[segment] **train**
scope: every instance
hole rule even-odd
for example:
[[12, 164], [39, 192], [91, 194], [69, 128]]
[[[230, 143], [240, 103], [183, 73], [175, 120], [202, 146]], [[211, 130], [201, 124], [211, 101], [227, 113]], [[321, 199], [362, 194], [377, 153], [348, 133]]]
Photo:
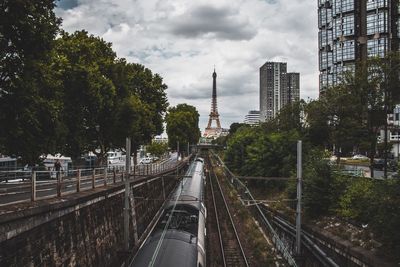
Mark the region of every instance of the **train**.
[[206, 267], [206, 249], [205, 245], [206, 235], [206, 221], [207, 213], [204, 201], [204, 193], [206, 180], [204, 173], [204, 159], [197, 157], [189, 166], [188, 170], [182, 180], [171, 195], [169, 199], [165, 204], [162, 215], [134, 258], [130, 266], [134, 267], [151, 266], [176, 267]]

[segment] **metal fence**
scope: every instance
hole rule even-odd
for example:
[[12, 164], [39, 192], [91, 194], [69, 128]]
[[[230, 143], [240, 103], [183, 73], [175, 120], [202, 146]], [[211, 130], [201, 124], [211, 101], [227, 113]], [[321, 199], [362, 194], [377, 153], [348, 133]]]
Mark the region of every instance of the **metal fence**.
[[[77, 169], [65, 171], [25, 171], [21, 170], [5, 171], [0, 171], [0, 205], [6, 205], [14, 203], [57, 197], [68, 194], [96, 188], [113, 184], [124, 181], [126, 177], [125, 167], [119, 166], [117, 167], [111, 167], [89, 168]], [[163, 161], [165, 162], [137, 165], [131, 168], [130, 172], [131, 176], [138, 178], [158, 174], [176, 168], [177, 162], [171, 161]]]

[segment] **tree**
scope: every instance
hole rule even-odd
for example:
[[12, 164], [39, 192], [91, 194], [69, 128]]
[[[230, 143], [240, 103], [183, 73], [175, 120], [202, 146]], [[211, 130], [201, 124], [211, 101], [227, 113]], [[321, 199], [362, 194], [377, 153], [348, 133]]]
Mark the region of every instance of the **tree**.
[[138, 64], [132, 64], [132, 67], [136, 70], [136, 74], [134, 77], [135, 92], [138, 94], [142, 101], [148, 104], [150, 108], [152, 115], [151, 120], [154, 127], [154, 134], [161, 134], [163, 131], [163, 118], [166, 111], [167, 111], [168, 105], [166, 94], [167, 85], [164, 84], [162, 77], [158, 74], [153, 74], [150, 69]]
[[168, 145], [167, 143], [159, 142], [154, 142], [154, 140], [151, 144], [146, 147], [146, 150], [153, 155], [160, 157], [165, 154], [168, 150]]
[[229, 130], [229, 134], [232, 135], [240, 128], [243, 127], [248, 127], [250, 126], [244, 123], [232, 123], [230, 126]]
[[14, 82], [21, 80], [21, 77], [27, 69], [32, 68], [35, 62], [46, 57], [47, 53], [52, 48], [54, 38], [58, 31], [61, 20], [55, 16], [53, 11], [55, 4], [53, 0], [17, 0], [13, 1], [2, 1], [0, 4], [0, 95], [13, 93], [15, 89]]
[[54, 64], [58, 72], [62, 73], [63, 101], [62, 119], [67, 129], [63, 150], [67, 154], [75, 158], [79, 157], [84, 152], [91, 151], [98, 155], [100, 165], [105, 162], [106, 154], [108, 150], [112, 147], [114, 132], [113, 125], [115, 121], [114, 113], [117, 104], [116, 91], [115, 87], [110, 77], [112, 67], [116, 58], [115, 52], [111, 49], [111, 44], [106, 42], [100, 38], [89, 34], [85, 31], [78, 31], [72, 34], [62, 32], [61, 37], [56, 42]]
[[291, 173], [296, 168], [297, 146], [296, 147], [297, 142], [300, 138], [300, 134], [295, 130], [291, 130], [286, 132], [274, 132], [259, 134], [257, 139], [246, 147], [247, 157], [245, 160], [245, 164], [243, 171], [255, 176], [278, 177], [290, 177]]
[[296, 101], [288, 104], [284, 106], [273, 120], [268, 123], [274, 124], [274, 131], [285, 131], [296, 130], [302, 133], [303, 129], [303, 116], [306, 104], [305, 100], [299, 100], [301, 101]]
[[328, 108], [323, 101], [318, 100], [314, 100], [307, 104], [305, 108], [305, 112], [306, 116], [305, 120], [306, 128], [306, 138], [309, 142], [315, 146], [323, 147], [324, 148], [329, 147], [330, 141], [329, 143], [330, 127], [330, 122], [327, 118]]
[[187, 149], [187, 143], [192, 144], [197, 143], [200, 137], [199, 122], [199, 114], [195, 107], [185, 104], [179, 104], [175, 107], [169, 108], [166, 117], [166, 122], [167, 124], [166, 129], [168, 136], [168, 141], [170, 149], [177, 149], [177, 143], [179, 142], [179, 147], [181, 151]]
[[58, 137], [63, 130], [58, 118], [58, 114], [61, 104], [58, 94], [57, 80], [50, 66], [50, 52], [53, 46], [55, 37], [59, 30], [60, 19], [56, 17], [53, 11], [55, 1], [45, 0], [34, 1], [28, 0], [18, 0], [14, 1], [1, 1], [0, 6], [0, 131], [0, 148], [2, 152], [11, 155], [20, 156], [23, 162], [32, 165], [38, 161], [40, 155], [56, 151]]
[[[118, 99], [128, 98], [132, 97], [137, 98], [135, 105], [139, 105], [138, 100], [143, 108], [141, 111], [137, 110], [137, 116], [131, 122], [134, 126], [130, 129], [122, 126], [123, 124], [128, 125], [123, 116], [116, 119], [118, 120], [122, 119], [123, 121], [119, 123], [119, 139], [115, 140], [114, 144], [120, 147], [124, 147], [124, 140], [123, 136], [127, 137], [131, 137], [132, 152], [134, 156], [134, 164], [136, 164], [137, 152], [141, 145], [150, 143], [154, 136], [163, 132], [163, 118], [168, 106], [168, 103], [165, 90], [168, 88], [163, 82], [161, 76], [154, 74], [150, 70], [139, 64], [127, 63], [125, 59], [118, 59], [113, 66], [111, 74], [112, 79], [115, 86]], [[132, 111], [136, 109], [131, 104]], [[126, 114], [126, 110], [122, 113]], [[133, 119], [131, 115], [128, 117]], [[124, 106], [124, 109], [129, 108]]]
[[134, 156], [134, 164], [137, 165], [137, 151], [140, 145], [144, 143], [149, 137], [154, 130], [154, 126], [151, 121], [151, 111], [147, 104], [143, 103], [140, 98], [135, 95], [131, 95], [123, 100], [119, 106], [116, 111], [116, 118], [114, 131], [115, 135], [114, 137], [115, 143], [118, 147], [124, 148], [125, 142], [125, 138], [130, 136], [131, 140], [131, 151]]
[[227, 142], [227, 149], [224, 158], [227, 165], [232, 171], [238, 174], [249, 175], [254, 172], [246, 174], [247, 169], [246, 166], [246, 159], [248, 155], [247, 147], [251, 144], [255, 142], [255, 140], [259, 137], [262, 132], [260, 127], [253, 127], [255, 128], [247, 127], [240, 127], [229, 139]]
[[303, 177], [303, 200], [305, 213], [307, 217], [314, 218], [331, 213], [336, 212], [339, 200], [346, 188], [348, 183], [348, 177], [344, 177], [340, 174], [335, 172], [327, 159], [328, 155], [320, 149], [313, 149], [307, 156], [304, 166]]

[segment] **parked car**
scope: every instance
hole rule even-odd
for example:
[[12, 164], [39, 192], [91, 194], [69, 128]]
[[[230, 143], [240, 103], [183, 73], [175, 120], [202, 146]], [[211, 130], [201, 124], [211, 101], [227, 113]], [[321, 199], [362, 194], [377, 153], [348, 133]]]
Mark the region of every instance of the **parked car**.
[[152, 163], [152, 158], [150, 157], [145, 157], [140, 160], [139, 164], [148, 164]]
[[[382, 170], [384, 169], [385, 161], [385, 160], [381, 158], [377, 158], [373, 160], [375, 161], [374, 162], [373, 166], [375, 169]], [[396, 171], [397, 169], [397, 161], [396, 161], [392, 159], [387, 159], [387, 170], [390, 171]]]
[[352, 159], [357, 160], [366, 160], [370, 159], [366, 156], [359, 154], [355, 155], [352, 157]]

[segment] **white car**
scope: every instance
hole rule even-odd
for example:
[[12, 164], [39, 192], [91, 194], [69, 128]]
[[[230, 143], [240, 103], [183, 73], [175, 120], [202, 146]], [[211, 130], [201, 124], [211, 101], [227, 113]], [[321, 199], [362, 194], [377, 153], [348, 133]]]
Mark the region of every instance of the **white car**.
[[360, 160], [364, 160], [368, 159], [368, 157], [363, 155], [358, 154], [356, 155], [355, 155], [351, 158], [353, 159]]
[[152, 158], [148, 157], [144, 157], [146, 158], [142, 158], [139, 163], [140, 164], [148, 164], [152, 163]]

